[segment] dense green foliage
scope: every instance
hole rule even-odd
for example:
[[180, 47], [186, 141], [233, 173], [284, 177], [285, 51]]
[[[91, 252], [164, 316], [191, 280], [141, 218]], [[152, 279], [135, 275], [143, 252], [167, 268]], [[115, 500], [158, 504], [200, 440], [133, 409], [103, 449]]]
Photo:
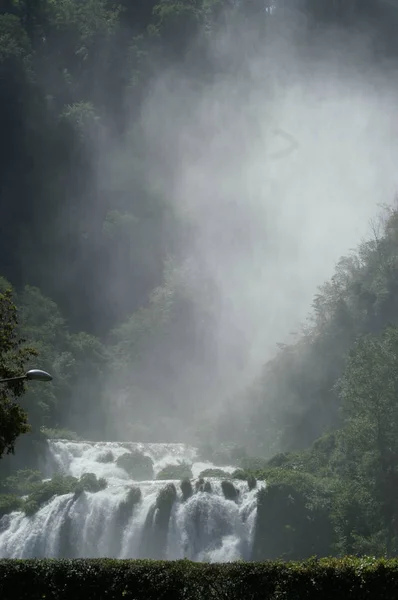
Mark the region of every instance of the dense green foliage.
[[233, 563], [221, 565], [200, 564], [187, 561], [165, 562], [146, 561], [78, 560], [0, 561], [0, 593], [3, 600], [43, 598], [54, 600], [94, 600], [104, 595], [111, 600], [122, 598], [141, 600], [208, 600], [212, 598], [227, 598], [231, 600], [246, 598], [253, 600], [287, 598], [298, 600], [334, 600], [338, 598], [342, 600], [390, 600], [398, 595], [397, 560], [383, 560], [346, 558], [342, 560], [325, 560], [300, 563]]
[[[350, 352], [362, 352], [362, 357], [355, 360], [364, 364], [366, 352], [369, 367], [377, 360], [376, 349], [379, 345], [377, 339], [386, 327], [398, 325], [396, 276], [398, 256], [398, 228], [397, 211], [391, 210], [386, 219], [382, 230], [371, 239], [362, 243], [352, 255], [342, 258], [332, 279], [321, 287], [315, 299], [311, 319], [297, 343], [283, 347], [275, 359], [266, 365], [261, 380], [252, 390], [253, 400], [258, 407], [250, 419], [251, 432], [258, 438], [258, 446], [266, 456], [279, 450], [294, 449], [306, 447], [331, 427], [339, 427], [345, 418], [340, 410], [343, 400], [356, 394], [357, 383], [362, 387], [361, 396], [368, 381], [359, 384], [360, 371], [359, 363], [350, 377], [351, 390], [340, 397], [337, 382], [343, 373]], [[391, 363], [387, 375], [393, 378], [388, 385], [393, 385], [394, 374]], [[367, 338], [356, 347], [357, 340], [367, 335], [376, 336]], [[266, 421], [270, 424], [266, 429], [258, 426]], [[265, 392], [268, 398], [266, 403], [261, 400]]]
[[5, 478], [1, 483], [0, 492], [0, 513], [3, 515], [16, 510], [23, 510], [27, 516], [35, 514], [41, 507], [55, 496], [61, 496], [67, 494], [73, 493], [76, 500], [83, 492], [96, 493], [106, 488], [107, 482], [101, 478], [97, 479], [95, 475], [91, 473], [85, 473], [79, 479], [69, 476], [56, 475], [50, 480], [42, 480], [42, 475], [36, 471], [24, 470], [26, 471], [18, 471], [15, 475]]
[[[7, 289], [2, 293], [0, 288], [0, 379], [13, 378], [24, 374], [29, 360], [36, 354], [35, 350], [24, 345], [24, 340], [20, 339], [18, 332], [17, 308], [13, 302], [11, 290]], [[16, 399], [24, 395], [24, 381], [16, 381], [0, 385], [0, 458], [6, 452], [13, 452], [15, 443], [18, 436], [29, 431], [26, 413]], [[5, 287], [6, 283], [1, 279], [1, 287]]]

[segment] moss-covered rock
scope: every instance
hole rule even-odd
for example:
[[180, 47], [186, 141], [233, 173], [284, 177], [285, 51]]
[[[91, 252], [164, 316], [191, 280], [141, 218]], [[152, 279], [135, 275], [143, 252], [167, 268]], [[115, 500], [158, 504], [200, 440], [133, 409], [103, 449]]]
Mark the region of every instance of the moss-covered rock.
[[190, 464], [185, 463], [179, 464], [170, 464], [165, 467], [158, 473], [156, 478], [159, 480], [163, 480], [190, 479], [193, 477]]
[[35, 506], [39, 508], [55, 496], [62, 495], [74, 492], [78, 483], [76, 477], [56, 475], [51, 480], [34, 484], [34, 486], [24, 506], [25, 513], [27, 514], [32, 511]]
[[111, 450], [106, 451], [102, 452], [101, 452], [98, 456], [96, 460], [100, 463], [110, 463], [114, 462], [115, 458], [114, 455]]
[[226, 499], [236, 501], [236, 500], [238, 496], [239, 492], [235, 487], [231, 481], [225, 480], [221, 482], [222, 491]]
[[75, 495], [76, 497], [82, 494], [83, 492], [96, 493], [106, 488], [108, 484], [104, 478], [97, 478], [95, 474], [91, 473], [86, 473], [81, 476], [80, 480], [76, 483], [75, 488]]
[[140, 487], [134, 486], [128, 490], [126, 495], [117, 508], [115, 516], [114, 533], [109, 541], [110, 541], [110, 556], [118, 556], [122, 549], [123, 536], [126, 526], [133, 515], [136, 507], [141, 501], [142, 496]]
[[180, 484], [180, 488], [182, 493], [183, 499], [185, 501], [190, 498], [193, 494], [193, 490], [191, 481], [188, 479], [183, 479]]
[[0, 518], [7, 514], [12, 512], [22, 510], [23, 500], [15, 495], [9, 494], [0, 494]]
[[208, 481], [206, 481], [203, 487], [203, 491], [207, 493], [212, 493], [212, 487], [210, 482]]
[[116, 462], [117, 466], [125, 470], [130, 475], [133, 480], [140, 481], [153, 479], [153, 462], [150, 457], [137, 450], [131, 452], [127, 452], [119, 457]]
[[251, 491], [256, 488], [257, 484], [257, 480], [256, 479], [253, 475], [249, 475], [247, 479], [247, 480], [249, 491]]
[[117, 521], [125, 523], [131, 516], [133, 512], [134, 507], [141, 502], [142, 495], [141, 490], [139, 487], [134, 486], [128, 490], [126, 497], [121, 501], [118, 508]]
[[215, 468], [211, 468], [205, 470], [200, 473], [199, 477], [203, 478], [207, 477], [222, 478], [226, 478], [230, 477], [229, 473], [221, 469]]
[[165, 558], [166, 552], [169, 522], [173, 505], [177, 498], [177, 492], [174, 484], [170, 483], [159, 491], [156, 501], [151, 535], [152, 557], [160, 559]]
[[128, 491], [126, 499], [123, 502], [129, 506], [132, 507], [141, 502], [142, 496], [141, 490], [138, 486], [134, 486]]
[[35, 514], [40, 508], [40, 507], [39, 503], [33, 500], [28, 499], [23, 505], [23, 512], [24, 510], [26, 516], [31, 516]]
[[97, 477], [92, 473], [83, 474], [79, 480], [71, 476], [56, 475], [50, 481], [44, 481], [32, 484], [31, 490], [27, 498], [21, 507], [28, 516], [33, 514], [39, 510], [45, 503], [51, 500], [54, 496], [58, 496], [73, 493], [75, 498], [79, 497], [84, 491], [95, 493], [105, 488], [107, 484], [106, 480]]
[[195, 490], [196, 492], [200, 491], [203, 491], [203, 488], [205, 483], [204, 479], [200, 477], [195, 483]]
[[156, 508], [163, 511], [170, 509], [170, 510], [177, 497], [177, 492], [174, 484], [170, 483], [160, 490], [156, 499]]
[[69, 512], [70, 506], [69, 506], [61, 524], [59, 535], [59, 555], [63, 557], [63, 559], [71, 559], [75, 558], [77, 549], [73, 542], [73, 520]]

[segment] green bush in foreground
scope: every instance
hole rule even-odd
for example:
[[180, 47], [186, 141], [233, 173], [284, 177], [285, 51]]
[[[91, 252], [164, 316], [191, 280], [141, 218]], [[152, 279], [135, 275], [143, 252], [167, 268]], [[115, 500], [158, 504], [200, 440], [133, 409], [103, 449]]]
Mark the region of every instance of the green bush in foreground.
[[213, 564], [178, 561], [174, 562], [158, 561], [100, 560], [0, 560], [0, 597], [4, 600], [71, 600], [96, 600], [101, 597], [110, 600], [209, 600], [214, 599], [243, 600], [277, 600], [283, 598], [289, 600], [391, 600], [398, 597], [398, 560], [347, 557], [343, 559], [326, 559], [292, 563], [281, 562]]

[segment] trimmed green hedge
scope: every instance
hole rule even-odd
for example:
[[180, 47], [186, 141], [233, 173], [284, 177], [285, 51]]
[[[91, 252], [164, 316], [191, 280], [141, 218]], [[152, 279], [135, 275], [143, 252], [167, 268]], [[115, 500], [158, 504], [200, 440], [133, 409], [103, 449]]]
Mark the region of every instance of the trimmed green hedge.
[[280, 563], [276, 562], [215, 564], [184, 562], [112, 560], [0, 560], [0, 600], [97, 600], [101, 598], [112, 600], [198, 600], [224, 599], [235, 600], [391, 600], [398, 598], [398, 560], [377, 560], [373, 558], [358, 559], [349, 557], [340, 560], [332, 559], [312, 560], [300, 563]]

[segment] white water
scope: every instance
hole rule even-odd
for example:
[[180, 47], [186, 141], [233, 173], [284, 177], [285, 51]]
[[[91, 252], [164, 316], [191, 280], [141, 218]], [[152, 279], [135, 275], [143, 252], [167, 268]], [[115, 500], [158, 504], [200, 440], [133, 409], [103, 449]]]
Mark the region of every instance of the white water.
[[[196, 449], [182, 444], [150, 444], [50, 441], [45, 476], [50, 477], [57, 471], [79, 478], [83, 473], [92, 473], [107, 480], [107, 489], [94, 494], [84, 492], [77, 500], [70, 494], [54, 497], [33, 516], [27, 517], [22, 512], [15, 512], [0, 519], [0, 558], [85, 557], [156, 558], [176, 559], [183, 558], [199, 561], [222, 562], [250, 558], [256, 511], [256, 490], [249, 491], [246, 481], [234, 481], [235, 487], [239, 489], [237, 502], [224, 499], [220, 481], [210, 479], [213, 493], [201, 492], [194, 493], [187, 501], [183, 501], [178, 481], [173, 481], [179, 494], [171, 513], [163, 556], [157, 554], [156, 538], [149, 551], [145, 537], [148, 533], [148, 523], [158, 492], [169, 482], [156, 480], [134, 483], [141, 488], [142, 496], [140, 504], [135, 507], [131, 517], [121, 530], [117, 520], [117, 510], [133, 483], [125, 471], [112, 463], [97, 462], [106, 451], [112, 451], [115, 459], [129, 450], [139, 449], [153, 459], [155, 476], [166, 464], [177, 464], [183, 461], [190, 464], [195, 479], [203, 469], [214, 467], [209, 463], [195, 462]], [[220, 467], [225, 471], [232, 472], [235, 466]]]

